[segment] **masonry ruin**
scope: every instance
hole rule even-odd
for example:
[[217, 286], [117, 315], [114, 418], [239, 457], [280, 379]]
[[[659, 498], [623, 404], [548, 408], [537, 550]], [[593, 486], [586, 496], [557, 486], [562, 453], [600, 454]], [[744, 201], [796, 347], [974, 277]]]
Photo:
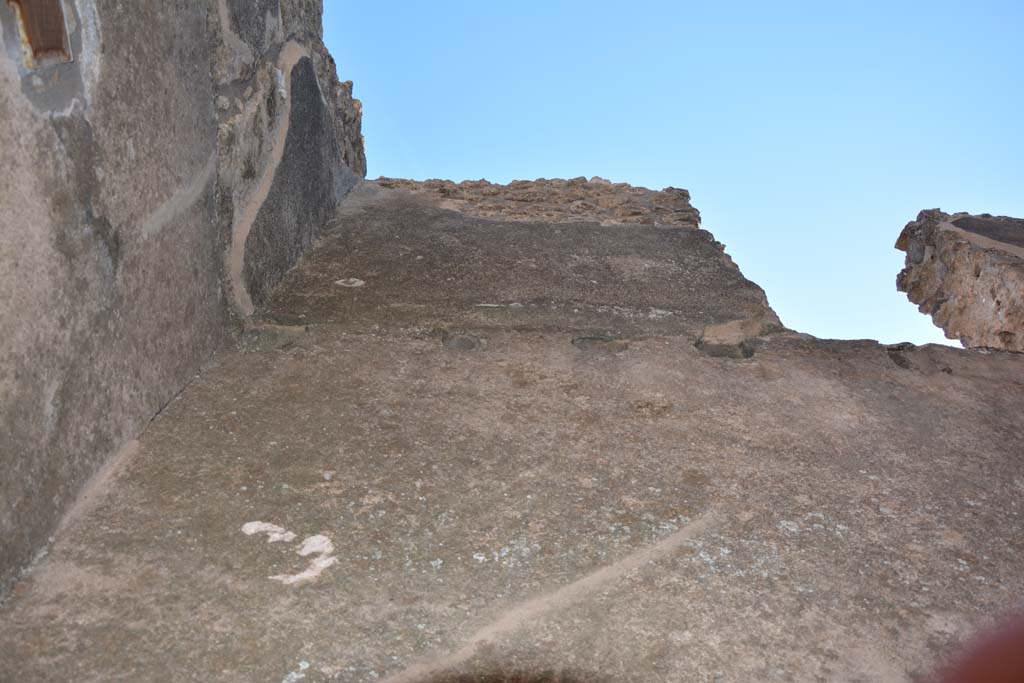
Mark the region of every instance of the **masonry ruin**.
[[[966, 348], [820, 339], [789, 329], [701, 222], [686, 189], [654, 191], [598, 178], [520, 182], [367, 180], [359, 104], [323, 44], [320, 0], [218, 0], [195, 2], [0, 2], [0, 147], [6, 172], [0, 175], [0, 289], [0, 681], [410, 681], [925, 680], [970, 638], [1020, 607], [1024, 593], [1024, 346], [1024, 221], [926, 210], [905, 228], [896, 246], [908, 253], [898, 287]], [[59, 8], [67, 58], [40, 59], [52, 51]]]
[[917, 219], [906, 225], [895, 246], [906, 252], [906, 267], [898, 277], [897, 286], [952, 339], [959, 339], [967, 348], [991, 348], [1024, 353], [1024, 220], [1001, 216], [960, 214], [950, 215], [937, 210], [922, 211]]

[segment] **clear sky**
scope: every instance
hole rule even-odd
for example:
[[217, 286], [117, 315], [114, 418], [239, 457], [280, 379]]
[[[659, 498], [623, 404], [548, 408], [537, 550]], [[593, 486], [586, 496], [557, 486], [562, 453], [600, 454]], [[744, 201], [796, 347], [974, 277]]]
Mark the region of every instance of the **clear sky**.
[[822, 337], [942, 343], [942, 333], [894, 288], [903, 255], [892, 247], [903, 225], [924, 208], [1024, 216], [1024, 0], [894, 2], [720, 2], [567, 0], [380, 2], [325, 1], [325, 38], [344, 80], [352, 80], [363, 105], [369, 176], [508, 180], [597, 176], [653, 188], [687, 187], [704, 221], [749, 278], [761, 285], [786, 326]]

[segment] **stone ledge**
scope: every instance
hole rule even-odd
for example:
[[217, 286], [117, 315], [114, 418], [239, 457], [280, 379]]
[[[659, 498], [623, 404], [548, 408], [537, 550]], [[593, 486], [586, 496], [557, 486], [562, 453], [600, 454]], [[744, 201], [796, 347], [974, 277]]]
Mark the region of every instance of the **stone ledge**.
[[533, 181], [514, 181], [506, 185], [495, 184], [485, 180], [456, 182], [445, 180], [418, 181], [383, 177], [375, 181], [382, 187], [402, 190], [439, 199], [443, 207], [478, 217], [507, 220], [549, 222], [598, 222], [604, 225], [623, 224], [648, 224], [696, 229], [700, 227], [700, 214], [690, 203], [690, 195], [687, 190], [669, 187], [659, 191], [609, 181], [595, 176], [589, 180], [583, 177], [571, 179], [540, 179]]

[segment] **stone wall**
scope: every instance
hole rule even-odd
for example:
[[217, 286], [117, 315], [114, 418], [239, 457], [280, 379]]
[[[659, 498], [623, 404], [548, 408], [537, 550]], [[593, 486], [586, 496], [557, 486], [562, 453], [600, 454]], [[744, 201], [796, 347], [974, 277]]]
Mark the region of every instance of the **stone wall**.
[[216, 12], [210, 20], [216, 55], [213, 70], [219, 126], [216, 144], [223, 162], [218, 172], [219, 219], [229, 232], [228, 281], [234, 310], [242, 316], [249, 316], [311, 243], [339, 200], [365, 175], [366, 164], [361, 133], [361, 105], [352, 98], [352, 82], [339, 83], [334, 62], [322, 42], [322, 0], [215, 0]]
[[985, 214], [974, 216], [964, 213], [950, 215], [937, 210], [921, 211], [916, 220], [906, 225], [895, 246], [906, 252], [906, 266], [898, 276], [897, 286], [951, 338], [960, 339], [965, 346], [1024, 352], [1024, 220]]
[[[231, 310], [247, 314], [312, 240], [333, 204], [365, 173], [358, 102], [351, 98], [351, 83], [338, 83], [333, 62], [321, 43], [320, 1], [276, 0], [242, 1], [64, 0], [63, 9], [72, 61], [27, 60], [15, 7], [0, 2], [0, 163], [0, 291], [0, 539], [0, 591], [45, 545], [60, 516], [89, 477], [183, 388], [224, 339]], [[245, 274], [245, 280], [231, 280], [232, 267]], [[314, 152], [308, 164], [296, 159]]]
[[379, 178], [376, 182], [382, 187], [401, 190], [431, 197], [447, 208], [483, 218], [545, 222], [598, 222], [605, 225], [620, 224], [649, 224], [697, 229], [700, 225], [700, 213], [690, 203], [688, 190], [670, 187], [658, 191], [623, 183], [615, 183], [596, 176], [592, 178], [520, 180], [505, 185], [492, 183], [485, 180], [456, 182], [445, 180], [418, 181], [392, 178]]

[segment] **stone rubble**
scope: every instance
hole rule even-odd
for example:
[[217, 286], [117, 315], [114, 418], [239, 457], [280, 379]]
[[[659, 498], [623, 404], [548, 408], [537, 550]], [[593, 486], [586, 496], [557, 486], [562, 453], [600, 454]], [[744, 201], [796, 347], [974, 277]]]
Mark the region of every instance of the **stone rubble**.
[[592, 178], [518, 180], [502, 186], [485, 180], [455, 182], [435, 179], [422, 181], [380, 177], [376, 182], [384, 188], [398, 189], [439, 199], [443, 207], [481, 218], [555, 223], [596, 221], [603, 225], [624, 224], [648, 224], [696, 229], [700, 227], [700, 213], [690, 204], [690, 195], [687, 190], [670, 187], [657, 191], [622, 183], [614, 183], [596, 176]]

